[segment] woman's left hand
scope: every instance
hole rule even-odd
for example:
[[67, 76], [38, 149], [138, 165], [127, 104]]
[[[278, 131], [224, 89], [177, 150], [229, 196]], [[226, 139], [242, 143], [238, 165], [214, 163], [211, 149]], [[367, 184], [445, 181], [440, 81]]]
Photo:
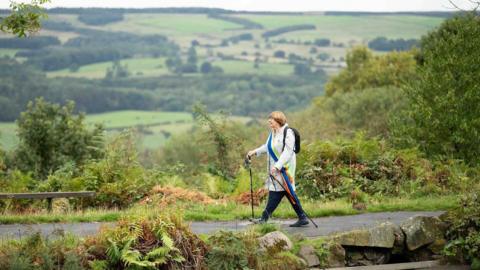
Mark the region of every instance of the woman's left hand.
[[275, 167], [272, 168], [270, 173], [273, 175], [274, 175], [278, 174], [279, 170]]

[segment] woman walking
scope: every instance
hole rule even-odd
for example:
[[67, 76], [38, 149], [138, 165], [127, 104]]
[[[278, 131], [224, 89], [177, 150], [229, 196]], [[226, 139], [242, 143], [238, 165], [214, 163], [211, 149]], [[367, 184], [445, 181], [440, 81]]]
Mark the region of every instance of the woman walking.
[[290, 203], [298, 216], [298, 221], [290, 225], [290, 227], [299, 227], [309, 224], [307, 217], [294, 193], [295, 189], [295, 180], [296, 156], [294, 151], [295, 141], [295, 136], [293, 130], [288, 127], [286, 116], [281, 111], [274, 111], [269, 116], [268, 121], [271, 131], [266, 143], [254, 150], [248, 152], [248, 159], [254, 155], [258, 156], [265, 153], [268, 154], [267, 160], [269, 176], [266, 181], [269, 192], [268, 201], [265, 209], [262, 214], [262, 217], [256, 222], [265, 223], [270, 218], [284, 196], [288, 198]]

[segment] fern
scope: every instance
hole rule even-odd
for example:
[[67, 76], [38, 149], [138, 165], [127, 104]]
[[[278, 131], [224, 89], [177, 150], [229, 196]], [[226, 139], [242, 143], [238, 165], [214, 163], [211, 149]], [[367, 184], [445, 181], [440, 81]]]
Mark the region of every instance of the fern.
[[107, 239], [110, 244], [110, 245], [107, 249], [107, 255], [111, 262], [114, 264], [118, 263], [121, 259], [121, 254], [120, 250], [115, 242], [110, 239]]
[[92, 270], [108, 270], [108, 262], [104, 260], [94, 260], [89, 262], [89, 265]]

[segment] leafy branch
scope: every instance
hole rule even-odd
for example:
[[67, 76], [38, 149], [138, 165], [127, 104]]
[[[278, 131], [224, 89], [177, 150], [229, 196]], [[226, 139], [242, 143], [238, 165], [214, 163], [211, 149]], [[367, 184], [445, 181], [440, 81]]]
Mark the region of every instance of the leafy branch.
[[30, 35], [39, 31], [41, 27], [40, 20], [47, 17], [47, 15], [44, 11], [43, 5], [50, 2], [52, 0], [33, 0], [29, 3], [19, 3], [12, 1], [10, 5], [11, 12], [8, 16], [4, 18], [0, 17], [0, 29], [2, 32], [11, 33], [19, 37], [26, 37], [28, 32]]

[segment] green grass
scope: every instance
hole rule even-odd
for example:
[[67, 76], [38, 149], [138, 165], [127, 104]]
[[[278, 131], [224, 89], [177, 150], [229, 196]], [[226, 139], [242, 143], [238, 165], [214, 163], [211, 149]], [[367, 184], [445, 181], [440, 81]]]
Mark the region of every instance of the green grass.
[[8, 56], [12, 58], [16, 56], [14, 55], [20, 50], [18, 49], [8, 49], [0, 48], [0, 57]]
[[[225, 73], [230, 74], [265, 74], [288, 75], [293, 74], [293, 66], [287, 64], [261, 63], [259, 69], [253, 69], [254, 62], [231, 60], [227, 60], [225, 61], [216, 61], [214, 64], [223, 68]], [[170, 73], [165, 66], [165, 58], [136, 58], [134, 59], [126, 59], [119, 62], [123, 65], [127, 65], [132, 77], [144, 77], [165, 75]], [[57, 77], [81, 77], [93, 79], [96, 78], [104, 78], [107, 70], [112, 66], [112, 62], [104, 62], [100, 63], [92, 64], [80, 67], [78, 71], [72, 72], [67, 69], [60, 70], [47, 73], [47, 76], [52, 78]]]
[[380, 16], [356, 16], [294, 15], [247, 15], [243, 14], [237, 16], [249, 19], [255, 22], [262, 24], [265, 28], [270, 29], [301, 24], [312, 24], [316, 26], [317, 30], [305, 31], [297, 31], [288, 33], [275, 37], [274, 39], [284, 38], [298, 40], [313, 40], [317, 38], [329, 38], [333, 40], [347, 42], [352, 39], [361, 41], [365, 39], [371, 39], [381, 35], [390, 38], [418, 38], [440, 24], [445, 19], [437, 17], [402, 15]]
[[0, 147], [7, 150], [12, 149], [18, 142], [15, 129], [16, 128], [16, 124], [15, 123], [5, 122], [0, 122]]
[[[126, 59], [120, 61], [121, 65], [127, 65], [131, 77], [144, 77], [159, 76], [164, 75], [170, 73], [166, 67], [165, 62], [165, 58], [134, 58], [132, 59]], [[68, 69], [59, 70], [59, 71], [48, 72], [47, 75], [49, 77], [82, 77], [94, 79], [97, 78], [104, 78], [106, 73], [107, 69], [112, 67], [113, 62], [103, 62], [82, 66], [76, 72], [72, 72]]]
[[[129, 216], [147, 216], [154, 217], [163, 212], [167, 211], [182, 212], [186, 221], [210, 221], [247, 220], [251, 215], [251, 208], [247, 205], [242, 205], [231, 202], [226, 203], [214, 205], [188, 204], [182, 204], [172, 205], [168, 208], [160, 208], [155, 205], [150, 206], [136, 205], [129, 209], [123, 210], [92, 209], [79, 212], [58, 212], [48, 213], [44, 210], [38, 213], [24, 215], [20, 214], [4, 213], [0, 218], [0, 224], [6, 224], [23, 223], [27, 224], [42, 223], [67, 222], [109, 222], [116, 221]], [[367, 212], [404, 211], [425, 211], [446, 210], [453, 209], [458, 204], [457, 197], [453, 196], [442, 196], [440, 197], [425, 197], [413, 199], [401, 198], [386, 198], [379, 202], [367, 204]], [[303, 207], [310, 217], [322, 217], [361, 214], [362, 212], [352, 209], [351, 204], [341, 198], [335, 201], [325, 202], [303, 200]], [[277, 209], [274, 214], [274, 218], [295, 218], [296, 216], [290, 205], [285, 200]], [[255, 208], [256, 215], [259, 216], [264, 206], [264, 205]]]
[[[145, 149], [154, 149], [163, 145], [168, 138], [164, 134], [169, 133], [172, 135], [188, 131], [192, 127], [193, 119], [191, 114], [186, 112], [175, 112], [145, 111], [125, 110], [123, 111], [117, 111], [98, 114], [90, 114], [86, 116], [86, 123], [92, 125], [96, 123], [102, 123], [107, 130], [107, 136], [111, 136], [118, 133], [120, 130], [142, 126], [144, 133], [140, 132], [139, 140]], [[0, 146], [4, 149], [11, 150], [19, 143], [15, 132], [16, 124], [12, 122], [5, 123], [0, 122]], [[252, 118], [248, 117], [231, 116], [229, 119], [243, 123], [247, 122]]]
[[169, 125], [176, 122], [190, 122], [193, 120], [191, 114], [184, 112], [173, 112], [151, 111], [145, 111], [125, 110], [123, 111], [119, 111], [97, 114], [88, 115], [86, 119], [86, 123], [103, 123], [107, 129], [118, 128], [126, 128], [134, 126], [145, 125]]
[[[145, 129], [154, 133], [145, 135], [142, 141], [142, 145], [146, 148], [155, 148], [164, 144], [166, 139], [161, 130], [174, 134], [188, 130], [192, 125], [193, 120], [191, 114], [184, 112], [169, 112], [139, 111], [127, 110], [125, 111], [119, 111], [97, 114], [86, 115], [86, 121], [88, 124], [103, 123], [106, 129], [110, 130], [107, 135], [108, 136], [115, 134], [122, 129], [139, 126], [146, 126]], [[0, 124], [0, 144], [3, 149], [10, 150], [14, 148], [18, 143], [15, 131], [16, 127], [15, 123], [11, 122], [6, 123], [4, 122]]]
[[202, 14], [126, 14], [123, 21], [99, 27], [104, 30], [117, 31], [126, 31], [138, 34], [163, 34], [171, 36], [182, 35], [200, 34], [204, 33], [213, 34], [223, 33], [224, 30], [238, 29], [242, 27], [241, 25], [220, 20], [210, 18], [206, 15]]
[[293, 66], [287, 64], [259, 63], [259, 68], [257, 69], [254, 68], [254, 62], [242, 61], [231, 60], [229, 61], [221, 61], [212, 63], [216, 66], [220, 66], [223, 69], [225, 73], [230, 74], [241, 74], [239, 73], [247, 74], [280, 75], [293, 75]]

